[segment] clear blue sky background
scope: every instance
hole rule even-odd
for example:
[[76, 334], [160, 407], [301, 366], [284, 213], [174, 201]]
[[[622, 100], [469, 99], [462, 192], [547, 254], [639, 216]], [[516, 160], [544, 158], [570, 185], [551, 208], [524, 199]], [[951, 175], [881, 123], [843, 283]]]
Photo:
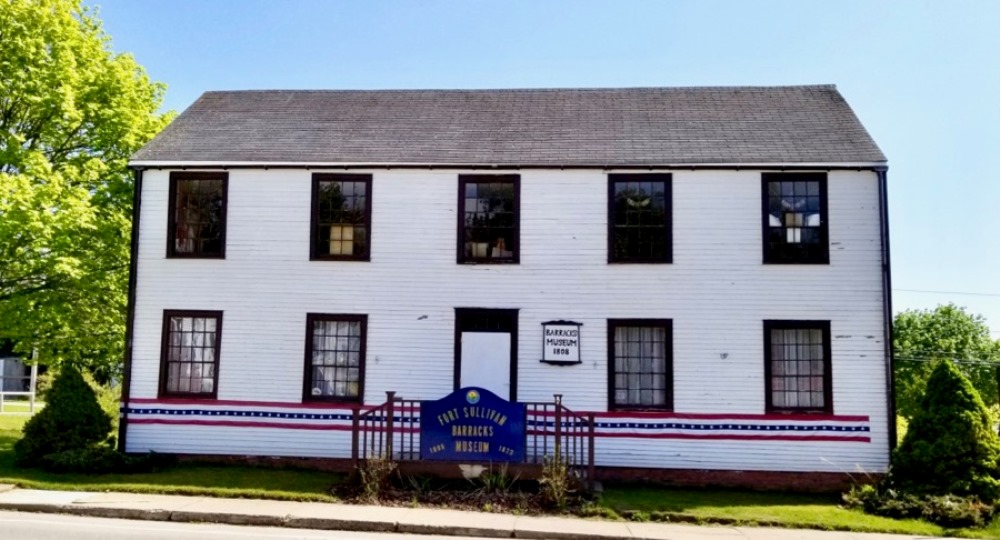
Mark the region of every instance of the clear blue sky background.
[[951, 300], [985, 316], [1000, 339], [1000, 179], [996, 178], [1000, 148], [1000, 2], [926, 1], [624, 1], [413, 1], [87, 0], [87, 5], [98, 5], [115, 50], [133, 53], [153, 79], [169, 84], [164, 108], [182, 111], [205, 90], [294, 88], [331, 89], [573, 87], [836, 84], [889, 158], [895, 309], [922, 308]]

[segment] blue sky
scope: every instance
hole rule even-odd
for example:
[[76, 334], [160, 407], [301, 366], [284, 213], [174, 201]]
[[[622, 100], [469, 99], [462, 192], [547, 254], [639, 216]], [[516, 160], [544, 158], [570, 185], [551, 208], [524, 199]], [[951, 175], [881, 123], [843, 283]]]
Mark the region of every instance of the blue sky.
[[[345, 89], [568, 87], [836, 84], [888, 157], [895, 309], [920, 308], [953, 301], [987, 317], [996, 337], [1000, 336], [1000, 185], [997, 175], [1000, 141], [1000, 2], [928, 1], [612, 1], [406, 1], [86, 0], [86, 5], [97, 5], [116, 52], [131, 52], [155, 80], [168, 83], [165, 108], [181, 111], [206, 90], [282, 88]], [[948, 291], [943, 294], [910, 291]]]

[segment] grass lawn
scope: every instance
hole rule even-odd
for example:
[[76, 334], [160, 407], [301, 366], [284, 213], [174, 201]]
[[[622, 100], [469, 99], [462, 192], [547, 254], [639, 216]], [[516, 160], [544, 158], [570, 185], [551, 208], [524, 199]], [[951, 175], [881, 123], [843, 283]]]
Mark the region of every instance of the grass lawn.
[[[1000, 540], [1000, 519], [984, 530], [947, 530], [932, 524], [915, 520], [894, 520], [870, 515], [840, 507], [838, 496], [830, 496], [714, 490], [688, 490], [612, 484], [606, 486], [602, 498], [586, 513], [590, 515], [619, 519], [765, 525], [805, 528], [897, 533], [933, 536], [947, 535]], [[330, 473], [292, 469], [277, 469], [243, 466], [204, 465], [185, 463], [160, 472], [127, 475], [119, 474], [93, 475], [48, 473], [40, 470], [17, 468], [13, 465], [13, 445], [29, 415], [2, 414], [0, 418], [0, 483], [11, 483], [25, 488], [84, 491], [111, 491], [178, 494], [308, 501], [335, 501], [328, 488], [340, 479]]]
[[714, 522], [867, 532], [879, 532], [935, 536], [959, 536], [973, 538], [1000, 539], [1000, 520], [983, 530], [949, 530], [930, 523], [916, 520], [897, 520], [871, 515], [841, 507], [837, 495], [814, 495], [716, 490], [691, 490], [621, 485], [608, 485], [605, 490], [596, 512], [607, 516], [630, 517], [635, 520]]
[[332, 473], [292, 469], [275, 469], [255, 467], [184, 464], [156, 473], [87, 475], [81, 474], [56, 474], [34, 469], [16, 468], [13, 463], [13, 443], [20, 438], [23, 425], [28, 419], [28, 415], [0, 415], [0, 483], [14, 484], [25, 488], [82, 491], [112, 491], [277, 499], [305, 501], [335, 501], [328, 488], [339, 479]]
[[[30, 404], [26, 401], [11, 401], [7, 398], [3, 403], [2, 409], [0, 413], [26, 413], [30, 412]], [[36, 400], [35, 407], [35, 412], [41, 409], [45, 404]]]

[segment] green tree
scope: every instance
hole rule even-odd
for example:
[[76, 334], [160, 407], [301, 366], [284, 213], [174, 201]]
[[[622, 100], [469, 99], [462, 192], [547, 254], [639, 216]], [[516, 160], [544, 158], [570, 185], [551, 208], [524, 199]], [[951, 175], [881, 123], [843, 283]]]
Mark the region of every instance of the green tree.
[[1000, 494], [1000, 437], [992, 430], [991, 419], [984, 403], [968, 379], [962, 375], [951, 361], [943, 360], [937, 364], [929, 379], [919, 409], [910, 423], [905, 438], [893, 454], [890, 476], [892, 485], [906, 492], [939, 495], [947, 494], [978, 497], [983, 501], [994, 501]]
[[986, 403], [994, 404], [998, 402], [998, 389], [997, 380], [1000, 373], [990, 362], [1000, 362], [1000, 346], [990, 338], [990, 331], [982, 316], [968, 313], [964, 308], [951, 304], [939, 306], [932, 310], [909, 310], [899, 313], [895, 318], [893, 330], [893, 347], [896, 355], [895, 372], [895, 388], [897, 411], [908, 419], [913, 418], [919, 409], [928, 379], [937, 364], [944, 359], [958, 359], [957, 367], [972, 383]]
[[128, 157], [166, 125], [171, 114], [157, 114], [165, 87], [152, 81], [130, 55], [114, 53], [95, 13], [82, 6], [80, 0], [0, 0], [0, 335], [13, 340], [21, 353], [36, 348], [43, 363], [56, 364], [67, 361], [86, 365], [106, 375], [113, 375], [120, 364], [123, 342], [129, 251], [132, 178], [127, 168]]

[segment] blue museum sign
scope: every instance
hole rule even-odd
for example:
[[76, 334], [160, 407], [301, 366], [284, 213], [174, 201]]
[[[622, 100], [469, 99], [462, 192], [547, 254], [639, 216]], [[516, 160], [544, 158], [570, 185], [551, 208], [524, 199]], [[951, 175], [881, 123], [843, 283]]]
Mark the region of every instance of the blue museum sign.
[[526, 430], [526, 408], [524, 404], [510, 402], [485, 389], [467, 386], [437, 401], [422, 401], [420, 407], [420, 435], [421, 459], [426, 460], [470, 462], [470, 461], [521, 462], [525, 456]]

